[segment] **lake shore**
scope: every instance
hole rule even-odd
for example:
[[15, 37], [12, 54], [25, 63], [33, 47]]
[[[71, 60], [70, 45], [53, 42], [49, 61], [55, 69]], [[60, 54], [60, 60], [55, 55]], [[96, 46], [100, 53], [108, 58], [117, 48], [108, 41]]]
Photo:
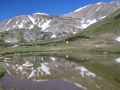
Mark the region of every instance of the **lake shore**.
[[22, 79], [16, 78], [7, 74], [5, 74], [5, 75], [0, 81], [0, 82], [2, 85], [4, 89], [5, 90], [12, 90], [10, 89], [15, 90], [86, 90], [84, 89], [83, 89], [75, 85], [70, 82], [61, 80], [54, 79], [46, 81], [43, 81], [37, 82], [25, 79]]

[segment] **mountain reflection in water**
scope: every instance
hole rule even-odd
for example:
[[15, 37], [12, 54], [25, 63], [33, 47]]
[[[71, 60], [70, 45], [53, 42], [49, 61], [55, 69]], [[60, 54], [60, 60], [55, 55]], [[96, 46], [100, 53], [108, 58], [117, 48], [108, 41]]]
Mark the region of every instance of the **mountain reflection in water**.
[[[12, 57], [6, 57], [8, 58], [3, 57], [3, 62], [0, 63], [0, 65], [4, 67], [7, 73], [8, 74], [14, 77], [18, 78], [22, 80], [28, 80], [36, 82], [46, 82], [50, 80], [55, 80], [53, 79], [61, 80], [66, 82], [66, 81], [75, 85], [78, 87], [82, 87], [83, 89], [101, 90], [107, 90], [104, 88], [109, 88], [110, 86], [110, 90], [115, 90], [116, 88], [117, 87], [113, 85], [101, 77], [96, 73], [95, 73], [89, 69], [89, 67], [96, 71], [97, 72], [101, 71], [100, 72], [104, 70], [106, 72], [103, 74], [108, 74], [112, 76], [111, 71], [111, 70], [114, 71], [115, 75], [118, 75], [117, 70], [118, 72], [119, 65], [117, 64], [119, 60], [119, 58], [113, 56], [97, 55], [91, 55], [83, 56], [78, 55], [78, 60], [82, 60], [78, 62], [77, 63], [77, 58], [72, 57], [72, 58], [68, 55], [65, 56], [65, 58], [61, 58], [52, 56], [48, 56], [36, 55], [26, 56], [18, 54], [17, 54]], [[31, 64], [33, 64], [33, 66], [29, 67], [22, 66], [27, 62], [28, 62]], [[116, 67], [113, 66], [116, 65]], [[76, 55], [75, 57], [77, 57]], [[116, 78], [115, 80], [117, 80]], [[82, 58], [83, 57], [85, 58]], [[100, 68], [102, 69], [99, 69]]]

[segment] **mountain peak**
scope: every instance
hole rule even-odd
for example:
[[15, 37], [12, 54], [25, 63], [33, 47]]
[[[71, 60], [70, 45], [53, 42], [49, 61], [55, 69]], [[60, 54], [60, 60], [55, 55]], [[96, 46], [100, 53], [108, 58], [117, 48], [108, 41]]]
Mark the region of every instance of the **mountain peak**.
[[87, 6], [82, 7], [74, 11], [75, 12], [77, 12], [91, 5], [87, 5]]
[[103, 3], [104, 2], [99, 2], [97, 3], [98, 5]]
[[49, 15], [49, 14], [37, 12], [38, 13], [34, 13], [34, 15]]

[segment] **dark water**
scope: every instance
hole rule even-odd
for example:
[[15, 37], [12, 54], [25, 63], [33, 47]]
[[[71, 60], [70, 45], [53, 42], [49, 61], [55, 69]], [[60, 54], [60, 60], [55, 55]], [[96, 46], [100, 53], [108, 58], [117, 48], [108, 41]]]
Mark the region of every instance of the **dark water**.
[[[6, 73], [4, 77], [0, 80], [0, 82], [5, 90], [51, 90], [97, 90], [119, 90], [119, 77], [116, 76], [119, 76], [120, 64], [119, 65], [120, 61], [119, 56], [109, 55], [70, 55], [66, 55], [65, 57], [59, 58], [61, 57], [52, 56], [32, 55], [28, 56], [24, 56], [19, 54], [16, 54], [12, 57], [3, 57], [4, 61], [0, 63], [0, 65], [4, 67], [6, 71]], [[24, 65], [27, 61], [34, 65], [31, 67], [23, 67], [23, 63]], [[104, 76], [108, 76], [113, 77], [113, 82], [112, 80], [111, 82], [112, 78], [107, 77], [107, 78]], [[108, 72], [112, 72], [112, 70], [114, 74]], [[116, 74], [115, 76], [113, 75]]]

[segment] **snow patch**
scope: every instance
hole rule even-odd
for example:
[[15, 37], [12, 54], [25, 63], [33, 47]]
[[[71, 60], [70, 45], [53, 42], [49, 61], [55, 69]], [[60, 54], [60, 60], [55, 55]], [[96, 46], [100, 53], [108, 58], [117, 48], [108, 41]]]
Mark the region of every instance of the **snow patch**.
[[74, 83], [75, 85], [86, 90], [86, 88], [81, 85], [77, 83]]
[[84, 23], [86, 21], [81, 21], [81, 23]]
[[55, 34], [50, 37], [52, 38], [56, 38], [56, 35]]
[[94, 20], [89, 20], [86, 22], [90, 21], [89, 22], [88, 24], [83, 24], [82, 23], [81, 28], [86, 28], [90, 25], [98, 21], [95, 20], [97, 19], [92, 19]]
[[4, 62], [10, 62], [9, 58], [4, 58]]
[[41, 27], [41, 22], [39, 22], [38, 27]]
[[76, 32], [73, 32], [73, 34], [76, 34]]
[[41, 23], [45, 20], [43, 18]]
[[116, 39], [119, 43], [120, 41], [120, 37], [116, 37], [115, 41]]
[[115, 59], [116, 62], [119, 63], [120, 63], [120, 58]]
[[36, 24], [35, 21], [34, 17], [33, 19], [29, 14], [28, 16], [29, 18], [33, 24]]
[[98, 5], [102, 3], [103, 2], [99, 2], [97, 3]]
[[66, 43], [69, 43], [67, 40]]
[[44, 60], [42, 56], [41, 60], [43, 61]]
[[11, 42], [7, 40], [6, 40], [5, 42]]
[[10, 66], [7, 62], [6, 65], [6, 66]]
[[89, 6], [89, 5], [82, 7], [74, 11], [75, 12], [77, 12]]
[[81, 28], [86, 28], [90, 25], [88, 24], [83, 24], [82, 23]]
[[4, 59], [4, 62], [11, 62], [8, 60]]
[[11, 28], [7, 28], [7, 32], [9, 29]]
[[82, 28], [80, 26], [76, 26], [78, 28]]
[[9, 20], [6, 25], [10, 23], [12, 21], [10, 20]]
[[6, 59], [11, 59], [9, 58], [3, 58]]
[[86, 69], [86, 68], [82, 66], [80, 67], [76, 67], [77, 70], [80, 70], [80, 76], [81, 74], [83, 78], [86, 73], [87, 76], [91, 76], [96, 77], [96, 74], [93, 73]]
[[51, 73], [49, 71], [49, 67], [45, 66], [47, 65], [41, 64], [41, 67], [40, 68], [45, 72], [47, 72], [45, 73], [50, 75]]
[[23, 28], [23, 23], [19, 24], [21, 25], [18, 25], [19, 28]]
[[14, 66], [19, 67], [19, 65], [17, 64]]
[[34, 13], [34, 15], [48, 15], [50, 14], [42, 13]]
[[7, 73], [10, 75], [12, 74], [6, 69]]
[[50, 57], [51, 60], [54, 61], [57, 59], [54, 57]]
[[85, 22], [90, 22], [92, 20], [88, 20]]
[[99, 7], [95, 10], [97, 11], [101, 9], [101, 7]]
[[106, 17], [107, 16], [103, 16], [103, 17], [100, 18], [102, 19]]
[[12, 65], [12, 68], [15, 69], [15, 67], [16, 66]]
[[33, 70], [30, 74], [27, 79], [28, 79], [34, 76], [36, 71], [37, 70]]
[[18, 24], [18, 21], [16, 21], [16, 24]]
[[41, 80], [36, 80], [36, 82], [41, 82], [48, 81], [48, 79], [44, 80], [43, 80], [39, 79]]
[[66, 54], [66, 58], [69, 58], [68, 54], [67, 56]]
[[33, 25], [32, 25], [28, 28], [31, 29], [35, 26]]
[[21, 71], [22, 73], [23, 69], [23, 68], [24, 67], [20, 66], [15, 70], [17, 71]]
[[40, 27], [42, 27], [42, 31], [49, 27], [49, 22], [50, 24], [51, 20], [49, 20]]

